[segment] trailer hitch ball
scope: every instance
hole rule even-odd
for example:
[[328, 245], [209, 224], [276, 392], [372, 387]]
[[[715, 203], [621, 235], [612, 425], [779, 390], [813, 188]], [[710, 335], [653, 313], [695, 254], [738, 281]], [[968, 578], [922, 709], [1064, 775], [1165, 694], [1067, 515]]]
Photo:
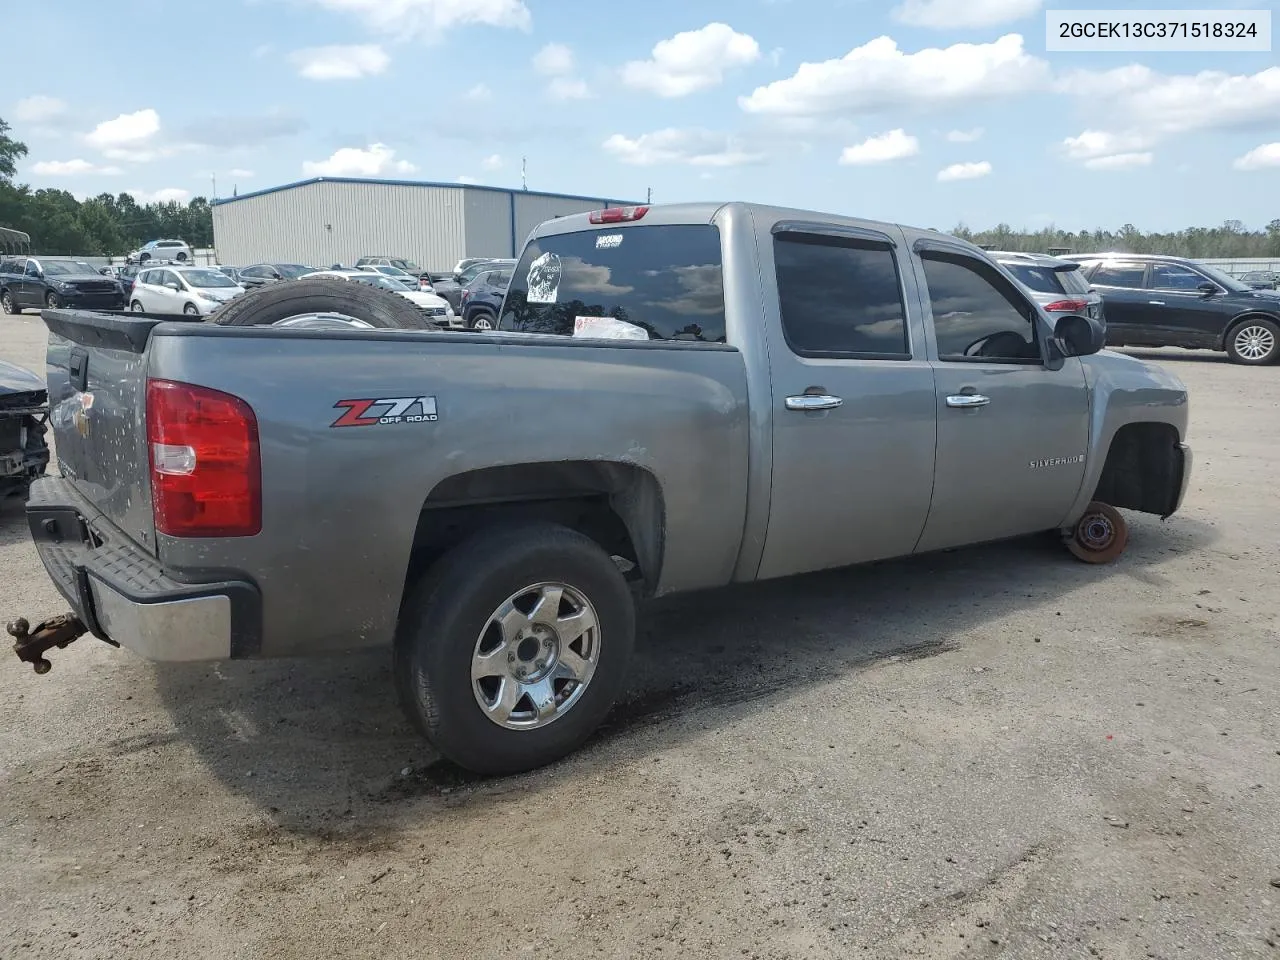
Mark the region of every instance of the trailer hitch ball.
[[6, 630], [14, 639], [13, 650], [20, 660], [31, 663], [36, 674], [45, 675], [51, 670], [52, 664], [43, 654], [54, 647], [65, 648], [88, 630], [76, 615], [67, 613], [39, 623], [33, 632], [27, 619], [20, 617], [8, 623]]

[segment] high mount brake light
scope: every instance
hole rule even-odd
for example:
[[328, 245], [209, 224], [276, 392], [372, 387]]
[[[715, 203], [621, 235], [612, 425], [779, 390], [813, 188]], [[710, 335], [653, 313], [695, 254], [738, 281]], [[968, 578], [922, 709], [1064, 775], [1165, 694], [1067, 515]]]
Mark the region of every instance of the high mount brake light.
[[155, 527], [159, 533], [175, 537], [232, 537], [257, 535], [261, 529], [261, 465], [257, 422], [253, 410], [243, 399], [208, 388], [175, 381], [148, 379], [146, 397], [146, 423]]
[[596, 224], [603, 224], [635, 221], [643, 218], [650, 208], [645, 205], [635, 206], [607, 208], [600, 210], [592, 211], [589, 215], [589, 222]]

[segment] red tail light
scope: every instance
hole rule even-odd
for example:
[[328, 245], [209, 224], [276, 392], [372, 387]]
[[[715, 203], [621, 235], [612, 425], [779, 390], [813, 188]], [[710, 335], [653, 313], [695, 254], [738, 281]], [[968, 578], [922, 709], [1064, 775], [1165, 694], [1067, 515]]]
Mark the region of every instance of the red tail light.
[[650, 208], [646, 205], [637, 206], [609, 208], [593, 211], [589, 214], [589, 222], [596, 224], [603, 224], [634, 221], [643, 218]]
[[1045, 304], [1044, 309], [1048, 312], [1060, 312], [1077, 314], [1086, 312], [1088, 308], [1088, 302], [1084, 300], [1074, 299], [1064, 299]]
[[211, 389], [173, 381], [150, 379], [147, 383], [146, 414], [154, 518], [157, 532], [176, 537], [230, 537], [255, 535], [261, 531], [261, 469], [257, 422], [252, 408], [238, 397]]

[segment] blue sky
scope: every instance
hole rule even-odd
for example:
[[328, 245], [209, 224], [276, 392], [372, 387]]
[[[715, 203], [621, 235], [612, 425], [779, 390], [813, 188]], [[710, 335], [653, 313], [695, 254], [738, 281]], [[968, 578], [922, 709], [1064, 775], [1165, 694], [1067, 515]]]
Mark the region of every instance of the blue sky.
[[[5, 14], [6, 45], [6, 83], [0, 113], [30, 149], [18, 180], [86, 195], [129, 190], [148, 200], [211, 194], [230, 195], [324, 174], [520, 185], [521, 156], [527, 157], [529, 189], [643, 199], [649, 187], [656, 201], [744, 199], [798, 206], [947, 229], [962, 221], [975, 228], [996, 225], [1166, 229], [1238, 219], [1255, 228], [1280, 215], [1280, 69], [1276, 53], [1046, 53], [1044, 0], [653, 0], [623, 16], [619, 4], [597, 0], [223, 0], [214, 5], [165, 0], [51, 0], [11, 5]], [[1275, 6], [1254, 0], [1225, 3], [1160, 1], [1160, 8]], [[1049, 1], [1054, 9], [1105, 7], [1107, 3]]]

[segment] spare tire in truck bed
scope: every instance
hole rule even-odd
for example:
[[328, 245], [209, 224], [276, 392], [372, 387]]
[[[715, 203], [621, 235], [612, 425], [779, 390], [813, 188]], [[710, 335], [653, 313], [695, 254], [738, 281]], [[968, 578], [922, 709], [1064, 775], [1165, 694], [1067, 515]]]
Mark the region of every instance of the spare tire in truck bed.
[[209, 318], [210, 322], [223, 325], [271, 325], [294, 317], [316, 314], [336, 314], [376, 328], [439, 329], [438, 325], [424, 315], [412, 301], [395, 293], [352, 281], [333, 278], [317, 278], [279, 282], [245, 293], [217, 309]]

